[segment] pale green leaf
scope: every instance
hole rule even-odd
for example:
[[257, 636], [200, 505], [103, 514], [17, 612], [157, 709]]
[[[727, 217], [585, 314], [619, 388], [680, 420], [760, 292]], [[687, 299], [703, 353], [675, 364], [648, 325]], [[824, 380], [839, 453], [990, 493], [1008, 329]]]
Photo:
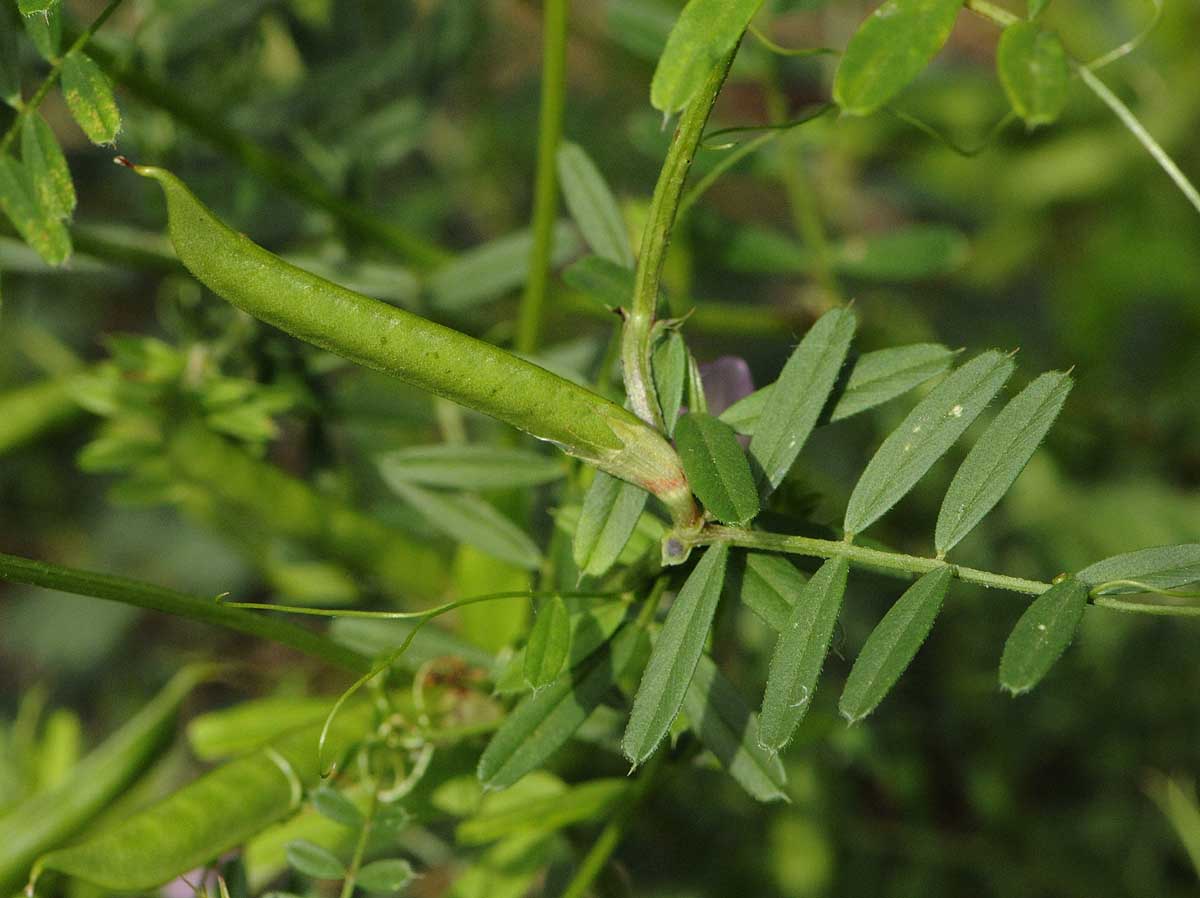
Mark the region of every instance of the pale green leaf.
[[76, 196], [70, 170], [58, 141], [41, 115], [33, 113], [25, 116], [25, 120], [20, 128], [20, 157], [34, 184], [38, 204], [44, 212], [57, 218], [65, 218], [71, 215], [76, 205]]
[[62, 92], [71, 113], [77, 123], [92, 142], [101, 145], [110, 145], [114, 143], [121, 126], [120, 114], [114, 97], [111, 83], [107, 76], [93, 60], [81, 51], [75, 51], [68, 54], [63, 63], [61, 77]]
[[[430, 304], [442, 312], [464, 312], [484, 303], [500, 298], [523, 285], [528, 275], [533, 237], [527, 229], [497, 239], [457, 255], [453, 261], [439, 267], [428, 279], [427, 288]], [[559, 221], [554, 225], [551, 264], [557, 266], [576, 255], [580, 248], [577, 232], [569, 222]]]
[[667, 733], [680, 709], [705, 643], [722, 589], [728, 549], [724, 544], [709, 547], [688, 577], [672, 604], [659, 634], [636, 694], [622, 743], [623, 752], [636, 765], [645, 761], [654, 751]]
[[950, 36], [963, 0], [885, 0], [858, 29], [847, 46], [835, 75], [833, 91], [834, 100], [850, 115], [867, 115], [881, 108], [919, 75], [928, 65]]
[[822, 316], [809, 330], [789, 359], [775, 384], [771, 386], [749, 447], [751, 460], [761, 493], [768, 494], [782, 482], [817, 422], [844, 363], [856, 326], [855, 316], [847, 309], [833, 309]]
[[648, 499], [648, 493], [627, 482], [597, 471], [585, 497], [573, 540], [573, 558], [578, 569], [587, 576], [601, 576], [611, 568], [632, 535]]
[[526, 682], [534, 689], [538, 689], [554, 681], [566, 662], [570, 650], [571, 624], [566, 606], [562, 598], [556, 595], [544, 602], [538, 611], [524, 654], [524, 674]]
[[58, 3], [58, 0], [17, 0], [17, 6], [20, 13], [25, 16], [31, 16], [37, 14], [48, 15], [50, 8]]
[[869, 463], [854, 489], [848, 504], [843, 530], [850, 534], [858, 534], [894, 506], [951, 446], [998, 392], [1013, 371], [1012, 359], [994, 350], [981, 354], [953, 372], [926, 396], [883, 443]]
[[1030, 20], [1037, 19], [1048, 5], [1051, 0], [1027, 0], [1027, 16]]
[[[1075, 577], [1093, 589], [1099, 589], [1104, 594], [1145, 591], [1146, 588], [1157, 590], [1173, 589], [1200, 581], [1200, 542], [1149, 548], [1123, 554], [1093, 564], [1078, 572]], [[1113, 583], [1122, 580], [1134, 583]], [[1111, 588], [1103, 586], [1112, 582]]]
[[728, 772], [751, 796], [760, 801], [786, 800], [786, 772], [777, 754], [768, 752], [758, 745], [758, 718], [708, 655], [701, 655], [684, 700], [684, 707], [690, 726], [707, 749], [713, 753]]
[[888, 611], [869, 636], [851, 670], [839, 703], [839, 710], [852, 724], [871, 713], [887, 694], [908, 666], [928, 635], [943, 603], [953, 576], [952, 568], [948, 564], [925, 574], [903, 593]]
[[795, 604], [808, 580], [785, 555], [763, 552], [748, 552], [740, 557], [735, 556], [730, 568], [728, 582], [731, 589], [737, 592], [739, 600], [776, 631], [782, 630], [788, 623]]
[[634, 290], [635, 274], [631, 268], [619, 265], [599, 256], [586, 256], [566, 268], [563, 272], [563, 280], [570, 287], [595, 299], [610, 309], [620, 308], [629, 304]]
[[833, 262], [836, 271], [844, 276], [872, 282], [899, 283], [927, 280], [959, 269], [969, 256], [969, 243], [963, 233], [952, 227], [934, 224], [917, 224], [869, 237], [854, 237], [835, 246]]
[[682, 110], [694, 96], [717, 63], [733, 49], [761, 4], [763, 0], [690, 0], [673, 27], [654, 73], [651, 85], [651, 103], [657, 109], [669, 115]]
[[193, 753], [202, 761], [216, 761], [236, 756], [258, 748], [291, 729], [321, 721], [328, 713], [332, 703], [329, 698], [291, 697], [273, 696], [239, 703], [230, 707], [203, 713], [189, 721], [186, 731], [187, 741]]
[[781, 631], [771, 659], [759, 722], [758, 744], [769, 750], [778, 751], [789, 742], [797, 726], [809, 709], [840, 612], [850, 566], [844, 558], [831, 558], [810, 578], [796, 602], [787, 623]]
[[356, 878], [357, 885], [369, 893], [396, 893], [406, 888], [417, 876], [408, 860], [400, 859], [381, 859], [366, 864], [359, 871]]
[[70, 235], [58, 217], [43, 209], [38, 200], [37, 191], [29, 172], [23, 165], [10, 157], [0, 157], [0, 210], [7, 216], [23, 239], [32, 247], [45, 262], [52, 265], [60, 265], [69, 257], [71, 250]]
[[939, 554], [943, 555], [956, 545], [995, 506], [1016, 480], [1056, 419], [1072, 387], [1070, 375], [1059, 372], [1048, 372], [1035, 380], [1005, 406], [970, 451], [954, 477], [943, 501], [936, 526], [935, 544]]
[[485, 788], [498, 789], [510, 786], [526, 774], [538, 768], [564, 744], [583, 723], [641, 652], [645, 631], [635, 626], [626, 626], [613, 639], [553, 683], [526, 698], [513, 709], [489, 743], [480, 759], [477, 774]]
[[1006, 641], [999, 667], [999, 684], [1014, 695], [1029, 691], [1043, 678], [1073, 640], [1088, 599], [1088, 583], [1073, 577], [1057, 583], [1033, 601], [1020, 618]]
[[1186, 783], [1174, 778], [1157, 775], [1152, 778], [1148, 791], [1170, 823], [1188, 855], [1198, 877], [1200, 877], [1200, 805], [1197, 801], [1194, 783]]
[[329, 880], [342, 879], [346, 874], [346, 869], [340, 860], [330, 850], [308, 840], [296, 840], [287, 846], [286, 856], [289, 866], [305, 875], [316, 879]]
[[1012, 108], [1030, 128], [1056, 121], [1067, 102], [1070, 87], [1071, 71], [1066, 51], [1058, 37], [1032, 22], [1019, 22], [1006, 27], [997, 46], [996, 63], [999, 79]]
[[629, 269], [635, 264], [627, 230], [618, 205], [603, 177], [591, 159], [581, 147], [571, 142], [564, 142], [557, 151], [557, 168], [565, 202], [586, 243], [600, 257]]
[[526, 797], [518, 803], [495, 806], [493, 799], [504, 797], [507, 793], [489, 795], [477, 815], [459, 824], [455, 833], [458, 843], [465, 845], [478, 845], [499, 840], [519, 830], [550, 832], [572, 825], [603, 818], [629, 789], [628, 781], [617, 778], [592, 780], [557, 793], [534, 797]]
[[389, 487], [407, 503], [417, 509], [430, 525], [455, 540], [473, 547], [486, 554], [519, 567], [537, 570], [543, 561], [540, 550], [528, 535], [493, 506], [474, 495], [442, 493], [434, 492], [400, 480], [391, 479], [386, 468], [381, 468], [381, 472]]
[[363, 814], [353, 800], [343, 793], [328, 785], [323, 785], [313, 792], [311, 799], [314, 809], [325, 818], [332, 820], [347, 828], [358, 828], [363, 824], [364, 820]]
[[749, 464], [732, 428], [712, 416], [693, 411], [680, 419], [675, 430], [676, 446], [693, 492], [699, 497], [705, 509], [722, 522], [742, 526], [752, 520], [759, 510], [759, 498]]
[[0, 4], [0, 101], [4, 102], [15, 109], [19, 107], [21, 91], [21, 73], [19, 65], [19, 44], [18, 37], [21, 27], [11, 6], [7, 4]]
[[672, 330], [656, 345], [652, 354], [652, 370], [658, 399], [668, 435], [673, 435], [684, 396], [684, 389], [688, 373], [688, 352], [682, 336], [676, 331]]
[[[954, 352], [939, 344], [921, 343], [869, 352], [854, 360], [844, 386], [834, 390], [835, 401], [828, 413], [829, 421], [838, 421], [886, 403], [947, 370], [955, 357]], [[772, 385], [769, 385], [734, 403], [719, 417], [741, 434], [752, 435]]]
[[[570, 630], [568, 652], [566, 663], [569, 668], [577, 666], [602, 645], [610, 640], [625, 621], [628, 613], [628, 605], [613, 601], [598, 604], [592, 599], [591, 604], [583, 610], [569, 617]], [[503, 671], [495, 680], [494, 692], [499, 695], [507, 695], [526, 691], [528, 686], [525, 673], [525, 647], [516, 651]]]
[[472, 490], [510, 489], [543, 484], [562, 478], [566, 471], [561, 457], [543, 455], [523, 450], [495, 446], [442, 444], [438, 445], [408, 447], [388, 452], [378, 457], [377, 461], [389, 481], [428, 486]]

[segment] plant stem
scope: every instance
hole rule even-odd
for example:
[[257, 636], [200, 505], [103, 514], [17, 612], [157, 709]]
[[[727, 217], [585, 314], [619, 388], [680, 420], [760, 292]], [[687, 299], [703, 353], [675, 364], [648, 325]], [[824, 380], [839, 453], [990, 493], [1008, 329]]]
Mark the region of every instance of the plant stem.
[[369, 659], [318, 634], [285, 622], [222, 605], [213, 600], [189, 595], [155, 585], [118, 576], [71, 568], [0, 553], [0, 581], [25, 584], [90, 597], [118, 602], [136, 607], [158, 611], [218, 626], [285, 645], [349, 671], [362, 672], [371, 669]]
[[[944, 566], [947, 562], [936, 559], [890, 552], [859, 546], [846, 542], [714, 526], [709, 526], [694, 537], [681, 537], [682, 541], [690, 545], [726, 543], [732, 546], [823, 558], [844, 557], [853, 563], [896, 576], [919, 575]], [[1009, 576], [952, 564], [954, 577], [966, 582], [1036, 596], [1050, 589], [1050, 583]]]
[[997, 5], [986, 0], [967, 0], [965, 8], [989, 20], [1003, 28], [1022, 21], [1020, 17]]
[[622, 358], [626, 392], [633, 410], [640, 418], [662, 429], [663, 423], [651, 374], [650, 351], [650, 335], [655, 319], [662, 272], [673, 227], [690, 166], [695, 156], [714, 102], [723, 84], [737, 50], [736, 46], [714, 68], [700, 91], [683, 112], [658, 178], [642, 238], [631, 308], [627, 311], [622, 340]]
[[59, 76], [66, 57], [82, 49], [120, 5], [124, 0], [111, 0], [86, 30], [77, 36], [65, 52], [54, 61], [44, 79], [30, 99], [21, 105], [9, 129], [0, 140], [0, 156], [5, 152], [15, 139], [25, 117], [37, 109]]
[[378, 791], [372, 788], [370, 798], [356, 842], [352, 858], [342, 885], [339, 898], [351, 898], [355, 888], [357, 876], [362, 863], [378, 804]]
[[566, 36], [567, 26], [567, 0], [544, 0], [543, 19], [543, 57], [536, 178], [532, 226], [533, 236], [529, 272], [519, 311], [515, 347], [518, 352], [529, 353], [536, 351], [539, 342], [551, 259], [554, 225], [557, 211], [558, 189], [556, 173], [556, 156], [562, 133], [565, 101]]
[[116, 54], [98, 45], [90, 49], [90, 54], [106, 72], [142, 101], [159, 108], [260, 177], [301, 199], [324, 210], [358, 236], [397, 254], [419, 270], [434, 269], [449, 260], [452, 255], [442, 248], [394, 223], [335, 194], [305, 168], [286, 157], [266, 149], [227, 125], [221, 114], [198, 106], [178, 91], [153, 79], [117, 58]]
[[575, 875], [563, 893], [562, 898], [583, 898], [622, 840], [637, 810], [655, 782], [666, 753], [661, 751], [653, 756], [629, 790], [621, 807], [607, 823], [581, 863]]

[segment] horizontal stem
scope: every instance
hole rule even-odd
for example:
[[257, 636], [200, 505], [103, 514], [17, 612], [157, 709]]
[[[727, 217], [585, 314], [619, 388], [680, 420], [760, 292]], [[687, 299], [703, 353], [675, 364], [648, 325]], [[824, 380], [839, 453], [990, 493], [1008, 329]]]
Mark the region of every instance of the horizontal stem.
[[360, 672], [371, 669], [369, 659], [318, 634], [286, 622], [221, 605], [217, 601], [189, 595], [163, 587], [114, 575], [72, 568], [0, 553], [0, 581], [25, 584], [95, 598], [107, 600], [199, 621], [279, 643], [349, 671]]
[[[733, 546], [821, 558], [844, 557], [852, 563], [893, 575], [920, 575], [944, 566], [947, 562], [933, 558], [915, 556], [873, 549], [846, 542], [713, 526], [707, 528], [693, 538], [681, 538], [690, 545], [723, 543]], [[1050, 589], [1050, 583], [989, 572], [960, 565], [951, 564], [954, 576], [965, 582], [1036, 596]]]

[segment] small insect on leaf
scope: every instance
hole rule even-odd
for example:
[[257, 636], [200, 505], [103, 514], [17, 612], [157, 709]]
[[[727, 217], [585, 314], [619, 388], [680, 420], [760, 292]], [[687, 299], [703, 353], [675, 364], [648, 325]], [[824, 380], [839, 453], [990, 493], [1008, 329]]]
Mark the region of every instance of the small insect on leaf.
[[867, 115], [878, 110], [910, 83], [926, 68], [950, 36], [963, 0], [885, 0], [859, 28], [849, 42], [836, 71], [833, 90], [834, 100], [850, 115]]
[[871, 713], [887, 694], [908, 666], [928, 635], [945, 599], [952, 576], [952, 568], [947, 565], [925, 574], [896, 601], [869, 636], [851, 670], [839, 703], [839, 711], [851, 723], [857, 722]]
[[627, 758], [637, 766], [649, 758], [667, 733], [680, 709], [703, 649], [723, 586], [728, 547], [722, 544], [708, 548], [687, 579], [672, 604], [656, 641], [636, 694], [621, 746]]
[[731, 51], [761, 5], [763, 0], [690, 0], [673, 27], [654, 73], [651, 85], [651, 104], [668, 116], [682, 110], [697, 92], [715, 65]]
[[389, 481], [411, 483], [416, 485], [469, 490], [485, 490], [526, 487], [552, 482], [565, 476], [566, 470], [561, 458], [517, 449], [484, 445], [443, 445], [405, 447], [382, 454], [377, 460]]
[[1058, 118], [1067, 102], [1071, 80], [1071, 71], [1066, 52], [1058, 36], [1031, 22], [1019, 22], [1006, 27], [997, 46], [996, 62], [998, 75], [1012, 109], [1021, 117], [1029, 128], [1052, 123]]
[[474, 495], [435, 492], [390, 477], [387, 467], [382, 467], [381, 472], [387, 485], [404, 501], [418, 510], [428, 523], [456, 541], [475, 547], [485, 554], [517, 566], [535, 570], [541, 566], [542, 556], [538, 547], [526, 533], [489, 503]]
[[0, 209], [8, 218], [21, 236], [47, 264], [59, 265], [66, 261], [71, 252], [70, 235], [60, 220], [42, 207], [38, 200], [37, 189], [26, 167], [10, 157], [0, 157]]
[[585, 241], [598, 256], [629, 269], [635, 264], [627, 230], [616, 200], [596, 165], [581, 147], [571, 142], [564, 142], [557, 152], [557, 168], [566, 204]]
[[839, 614], [846, 586], [849, 564], [844, 558], [830, 558], [810, 579], [795, 604], [788, 622], [780, 633], [772, 656], [760, 715], [758, 741], [765, 749], [777, 751], [788, 744], [797, 726], [809, 709]]
[[843, 529], [850, 534], [859, 533], [893, 507], [950, 447], [997, 393], [1011, 374], [1014, 367], [1012, 360], [1000, 352], [993, 350], [981, 354], [955, 371], [929, 393], [882, 444], [868, 464], [851, 494]]
[[72, 178], [60, 146], [48, 124], [37, 113], [26, 115], [22, 124], [21, 143], [22, 160], [33, 182], [38, 202], [44, 213], [60, 219], [69, 217], [75, 209], [76, 199]]
[[538, 611], [532, 631], [525, 649], [524, 676], [530, 687], [538, 689], [554, 681], [558, 676], [570, 652], [571, 626], [568, 610], [562, 598], [556, 595], [544, 602]]
[[759, 510], [759, 497], [747, 459], [732, 428], [715, 417], [693, 411], [679, 420], [675, 434], [677, 449], [692, 488], [707, 510], [721, 522], [741, 526], [753, 519]]
[[403, 859], [382, 859], [364, 865], [357, 874], [356, 881], [359, 886], [368, 892], [375, 893], [397, 893], [409, 885], [416, 876], [414, 869], [408, 861]]
[[92, 142], [101, 145], [110, 145], [114, 143], [121, 126], [120, 114], [113, 94], [112, 85], [107, 76], [93, 60], [81, 51], [75, 51], [68, 54], [63, 61], [61, 78], [63, 94], [69, 109], [76, 122]]
[[328, 849], [307, 840], [296, 840], [287, 845], [286, 854], [288, 865], [299, 872], [315, 879], [333, 880], [343, 878], [346, 874], [346, 869], [340, 860]]
[[751, 796], [760, 801], [786, 800], [786, 773], [778, 755], [764, 750], [757, 742], [758, 718], [708, 655], [701, 655], [683, 703], [690, 727], [730, 774]]
[[999, 681], [1001, 686], [1014, 695], [1029, 691], [1043, 678], [1073, 640], [1088, 599], [1088, 584], [1074, 576], [1056, 584], [1033, 601], [1020, 618], [1006, 641], [999, 667]]
[[539, 767], [565, 743], [595, 709], [609, 691], [642, 653], [647, 636], [643, 628], [627, 625], [611, 640], [578, 665], [546, 687], [528, 696], [512, 710], [487, 746], [479, 761], [477, 775], [484, 787], [490, 789], [506, 788]]
[[956, 545], [995, 506], [1016, 480], [1056, 419], [1072, 387], [1071, 376], [1060, 372], [1050, 372], [1040, 376], [1011, 400], [996, 417], [968, 454], [948, 488], [937, 520], [935, 542], [938, 553], [943, 555]]
[[833, 309], [825, 314], [813, 325], [792, 354], [774, 385], [770, 387], [749, 447], [749, 453], [761, 494], [767, 495], [782, 482], [814, 427], [829, 397], [848, 352], [856, 327], [855, 315], [847, 309]]
[[1200, 542], [1149, 548], [1123, 554], [1095, 563], [1078, 572], [1077, 578], [1102, 594], [1133, 593], [1151, 590], [1165, 590], [1178, 588], [1200, 581]]
[[573, 560], [582, 574], [595, 577], [602, 576], [612, 567], [633, 534], [648, 499], [648, 493], [633, 485], [597, 471], [585, 497], [573, 540]]

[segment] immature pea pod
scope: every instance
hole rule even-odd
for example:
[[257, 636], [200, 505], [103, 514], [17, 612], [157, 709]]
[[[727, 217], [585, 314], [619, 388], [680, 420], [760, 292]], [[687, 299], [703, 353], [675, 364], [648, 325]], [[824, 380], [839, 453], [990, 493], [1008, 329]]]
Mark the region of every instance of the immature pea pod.
[[169, 232], [179, 259], [202, 283], [240, 309], [299, 338], [365, 366], [388, 373], [414, 385], [494, 417], [659, 496], [679, 526], [695, 526], [699, 517], [679, 460], [667, 440], [622, 407], [499, 348], [332, 283], [285, 262], [226, 226], [174, 175], [157, 167], [136, 166], [119, 156], [117, 161], [160, 183], [167, 199]]
[[[31, 887], [45, 870], [59, 871], [116, 892], [147, 891], [210, 861], [254, 836], [299, 808], [304, 791], [320, 781], [317, 746], [321, 723], [293, 731], [261, 749], [217, 768], [147, 809], [90, 840], [43, 855], [35, 863], [31, 876]], [[372, 708], [359, 704], [340, 714], [329, 736], [330, 758], [343, 752], [370, 727]]]
[[176, 714], [182, 701], [197, 684], [212, 674], [214, 665], [197, 665], [183, 669], [139, 712], [99, 747], [82, 760], [58, 787], [32, 796], [0, 818], [0, 894], [10, 894], [23, 883], [30, 865], [38, 855], [78, 832], [148, 767], [153, 758], [169, 739]]

